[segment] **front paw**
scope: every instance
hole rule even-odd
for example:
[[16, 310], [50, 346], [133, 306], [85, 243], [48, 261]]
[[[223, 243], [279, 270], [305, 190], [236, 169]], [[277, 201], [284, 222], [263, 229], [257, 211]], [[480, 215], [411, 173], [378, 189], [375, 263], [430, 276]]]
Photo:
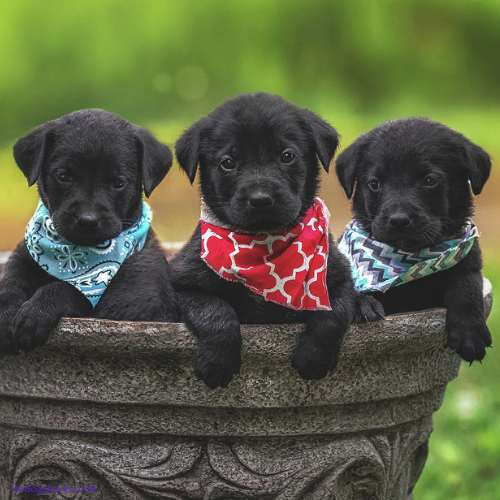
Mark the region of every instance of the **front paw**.
[[219, 343], [206, 341], [199, 344], [198, 355], [195, 369], [195, 373], [198, 378], [204, 381], [207, 386], [211, 389], [218, 387], [227, 387], [231, 381], [234, 375], [239, 373], [241, 365], [241, 345], [227, 345]]
[[447, 326], [447, 332], [448, 346], [459, 355], [463, 359], [471, 364], [474, 361], [480, 361], [486, 356], [486, 348], [491, 346], [492, 342], [491, 333], [485, 323], [481, 325], [471, 326]]
[[44, 345], [47, 341], [51, 332], [55, 327], [60, 319], [59, 317], [52, 317], [49, 311], [43, 311], [33, 305], [30, 300], [22, 305], [17, 314], [14, 321], [14, 326], [12, 338], [14, 347], [16, 351], [21, 350], [27, 352], [34, 350], [38, 346]]
[[291, 357], [291, 363], [293, 367], [303, 379], [309, 380], [322, 379], [328, 374], [328, 372], [335, 369], [339, 360], [340, 349], [334, 348], [330, 349], [326, 349], [324, 345], [314, 336], [309, 336], [300, 339], [295, 347]]
[[381, 303], [369, 294], [357, 292], [354, 312], [353, 323], [359, 323], [370, 322], [380, 320], [385, 318], [385, 312]]

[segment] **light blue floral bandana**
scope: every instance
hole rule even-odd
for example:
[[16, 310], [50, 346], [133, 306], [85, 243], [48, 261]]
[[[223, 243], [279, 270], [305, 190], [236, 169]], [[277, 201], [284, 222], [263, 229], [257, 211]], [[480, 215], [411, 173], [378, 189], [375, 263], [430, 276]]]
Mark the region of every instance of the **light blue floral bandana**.
[[47, 209], [40, 200], [37, 208], [27, 227], [25, 238], [26, 244], [32, 258], [47, 272], [58, 279], [68, 282], [82, 292], [91, 303], [95, 307], [112, 279], [116, 274], [125, 260], [143, 248], [152, 220], [152, 212], [150, 207], [143, 199], [143, 209], [142, 216], [135, 224], [115, 238], [95, 246], [83, 246], [75, 245], [58, 234]]
[[462, 260], [469, 252], [475, 240], [480, 235], [472, 219], [468, 219], [463, 231], [457, 237], [418, 251], [410, 252], [394, 248], [371, 238], [368, 233], [361, 229], [354, 219], [348, 225], [337, 247], [349, 260], [355, 289], [360, 292], [386, 292], [390, 287], [400, 285], [452, 267]]

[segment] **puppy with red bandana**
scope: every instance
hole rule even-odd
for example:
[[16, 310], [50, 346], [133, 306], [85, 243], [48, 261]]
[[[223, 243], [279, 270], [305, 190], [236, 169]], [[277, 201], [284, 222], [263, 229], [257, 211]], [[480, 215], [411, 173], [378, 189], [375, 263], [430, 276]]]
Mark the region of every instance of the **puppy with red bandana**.
[[291, 358], [292, 365], [303, 379], [321, 379], [337, 366], [342, 340], [353, 315], [354, 293], [347, 261], [336, 249], [328, 232], [329, 211], [317, 195], [321, 163], [327, 172], [338, 145], [338, 135], [334, 128], [312, 112], [294, 105], [281, 97], [263, 93], [239, 95], [228, 100], [190, 127], [176, 143], [176, 152], [179, 163], [193, 184], [198, 167], [203, 204], [201, 220], [192, 237], [172, 261], [172, 277], [184, 318], [199, 340], [196, 374], [211, 388], [227, 386], [241, 367], [241, 323], [279, 323], [302, 322], [307, 325], [299, 338]]

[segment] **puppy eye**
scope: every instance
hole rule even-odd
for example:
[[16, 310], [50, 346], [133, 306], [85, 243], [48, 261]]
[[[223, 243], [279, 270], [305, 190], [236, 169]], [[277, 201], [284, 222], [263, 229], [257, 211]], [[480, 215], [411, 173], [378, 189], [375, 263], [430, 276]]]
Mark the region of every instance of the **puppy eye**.
[[367, 181], [367, 183], [368, 187], [373, 191], [377, 192], [376, 191], [380, 190], [381, 186], [381, 184], [378, 180], [374, 179]]
[[61, 183], [66, 183], [70, 181], [71, 179], [71, 177], [69, 173], [62, 171], [57, 173], [56, 173], [54, 177]]
[[122, 179], [116, 179], [113, 183], [114, 188], [119, 189], [120, 189], [124, 188], [127, 183], [126, 180]]
[[228, 157], [226, 157], [219, 164], [222, 169], [228, 171], [234, 170], [235, 166], [235, 164], [232, 158]]
[[297, 156], [293, 153], [289, 151], [285, 151], [282, 155], [281, 157], [281, 161], [286, 164], [291, 164], [289, 163], [293, 162], [296, 157]]
[[439, 181], [440, 180], [435, 177], [428, 175], [430, 176], [425, 177], [424, 181], [424, 185], [428, 187], [432, 187], [436, 186], [439, 182]]

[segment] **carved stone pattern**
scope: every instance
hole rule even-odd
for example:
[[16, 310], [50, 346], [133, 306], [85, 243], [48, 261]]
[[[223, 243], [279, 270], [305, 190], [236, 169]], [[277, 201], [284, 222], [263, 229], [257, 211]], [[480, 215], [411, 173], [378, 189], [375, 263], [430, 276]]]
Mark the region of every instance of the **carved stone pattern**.
[[[149, 440], [143, 438], [103, 437], [99, 440], [68, 435], [45, 435], [17, 432], [4, 441], [5, 461], [1, 472], [3, 485], [97, 486], [97, 493], [66, 493], [54, 498], [101, 500], [139, 500], [154, 499], [187, 500], [271, 499], [284, 500], [406, 500], [421, 473], [427, 454], [427, 443], [432, 427], [431, 418], [427, 418], [378, 433], [337, 436], [269, 438], [189, 438], [161, 437]], [[8, 497], [4, 488], [2, 500], [18, 500], [38, 497], [35, 493], [12, 493], [12, 486]]]

